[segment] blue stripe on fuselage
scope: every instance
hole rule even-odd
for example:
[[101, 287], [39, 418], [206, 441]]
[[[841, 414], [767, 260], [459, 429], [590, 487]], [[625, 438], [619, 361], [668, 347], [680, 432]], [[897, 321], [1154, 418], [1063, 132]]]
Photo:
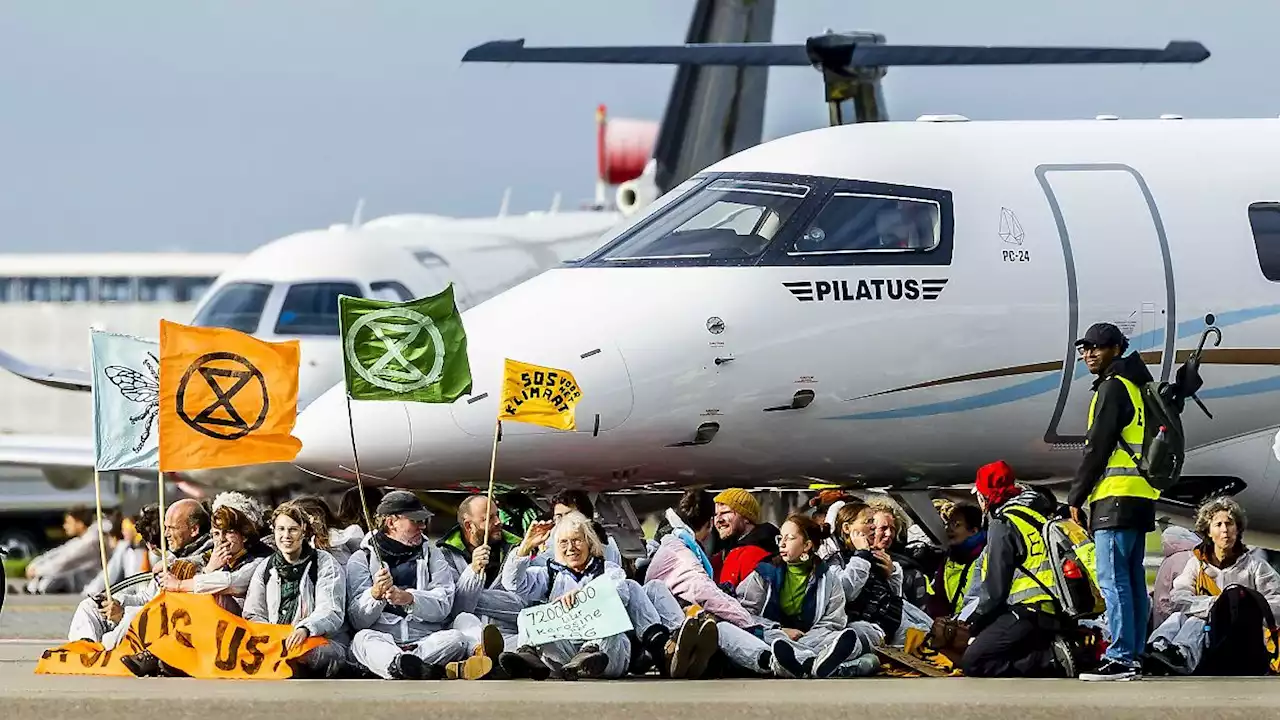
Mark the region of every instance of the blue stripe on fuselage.
[[[1043, 376], [1007, 387], [971, 396], [910, 407], [835, 416], [823, 419], [832, 420], [877, 420], [915, 418], [962, 412], [997, 406], [1026, 399], [1047, 392], [1053, 391], [1060, 387], [1060, 371], [1054, 370]], [[1203, 390], [1198, 394], [1202, 399], [1221, 398], [1280, 390], [1280, 376], [1220, 388]], [[1222, 328], [1261, 318], [1280, 314], [1280, 305], [1268, 305], [1216, 314], [1215, 325]], [[1158, 328], [1130, 339], [1131, 347], [1141, 348], [1161, 345], [1164, 339], [1164, 328]], [[1177, 324], [1177, 331], [1179, 339], [1198, 335], [1205, 329], [1204, 318]], [[1089, 373], [1085, 363], [1076, 363], [1073, 380], [1078, 380]]]

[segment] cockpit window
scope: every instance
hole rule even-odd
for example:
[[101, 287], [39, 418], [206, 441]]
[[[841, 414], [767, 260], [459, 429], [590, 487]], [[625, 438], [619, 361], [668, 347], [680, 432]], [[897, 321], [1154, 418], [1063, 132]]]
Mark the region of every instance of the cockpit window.
[[737, 260], [757, 257], [766, 249], [775, 235], [810, 192], [809, 185], [726, 178], [712, 181], [616, 245], [605, 249], [595, 260], [609, 262], [636, 260], [682, 260], [686, 259]]
[[306, 335], [335, 336], [340, 335], [338, 307], [338, 295], [363, 297], [360, 287], [356, 283], [342, 282], [297, 283], [289, 287], [284, 299], [274, 331], [277, 335]]
[[263, 310], [273, 287], [268, 284], [238, 282], [225, 285], [217, 290], [214, 296], [206, 303], [193, 320], [193, 325], [205, 327], [219, 327], [232, 329], [251, 334], [257, 331]]
[[933, 201], [867, 194], [837, 192], [800, 234], [789, 251], [790, 255], [809, 255], [845, 253], [896, 253], [927, 252], [937, 247], [941, 239], [941, 215], [939, 203]]

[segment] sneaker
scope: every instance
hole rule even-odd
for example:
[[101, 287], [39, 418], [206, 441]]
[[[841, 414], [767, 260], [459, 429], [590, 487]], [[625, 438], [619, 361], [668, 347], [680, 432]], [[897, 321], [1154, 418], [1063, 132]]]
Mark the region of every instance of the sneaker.
[[525, 645], [519, 648], [514, 652], [503, 652], [499, 657], [499, 664], [503, 671], [513, 679], [528, 678], [537, 681], [542, 681], [550, 678], [551, 670], [542, 660], [540, 654], [535, 647]]
[[490, 674], [494, 667], [494, 659], [484, 655], [474, 655], [463, 661], [451, 662], [445, 665], [445, 675], [447, 679], [454, 680], [460, 679], [469, 681], [482, 679]]
[[1185, 657], [1176, 647], [1168, 646], [1163, 646], [1147, 654], [1144, 659], [1144, 671], [1151, 674], [1162, 675], [1183, 675], [1187, 673], [1186, 669], [1187, 663]]
[[584, 645], [582, 649], [562, 667], [562, 679], [568, 681], [575, 681], [581, 678], [591, 679], [603, 677], [607, 669], [609, 660], [608, 656], [593, 645]]
[[693, 656], [686, 678], [691, 679], [701, 679], [706, 673], [710, 662], [718, 650], [718, 643], [719, 637], [717, 623], [713, 618], [703, 615], [698, 622], [698, 633]]
[[778, 678], [802, 678], [805, 674], [805, 665], [797, 657], [794, 646], [786, 640], [781, 638], [774, 641], [771, 647], [770, 669]]
[[427, 679], [428, 675], [427, 665], [422, 659], [411, 653], [401, 653], [390, 664], [388, 671], [392, 679], [415, 680], [422, 680]]
[[688, 618], [678, 630], [675, 637], [667, 643], [666, 662], [667, 677], [674, 679], [681, 679], [686, 677], [693, 662], [699, 639], [699, 630], [700, 622], [693, 618]]
[[1060, 670], [1062, 670], [1067, 678], [1073, 678], [1077, 675], [1071, 647], [1061, 635], [1053, 637], [1052, 648], [1054, 658]]
[[845, 629], [838, 634], [818, 655], [813, 663], [812, 676], [816, 678], [828, 678], [835, 674], [841, 664], [859, 649], [859, 638], [853, 630]]
[[881, 666], [880, 657], [873, 652], [868, 652], [843, 665], [849, 677], [866, 677], [871, 676], [878, 672]]
[[1138, 672], [1131, 666], [1122, 662], [1106, 658], [1101, 666], [1092, 672], [1079, 674], [1079, 679], [1088, 682], [1119, 681], [1128, 681], [1140, 679]]
[[121, 663], [132, 673], [138, 677], [151, 677], [160, 676], [160, 660], [147, 649], [133, 655], [121, 657]]

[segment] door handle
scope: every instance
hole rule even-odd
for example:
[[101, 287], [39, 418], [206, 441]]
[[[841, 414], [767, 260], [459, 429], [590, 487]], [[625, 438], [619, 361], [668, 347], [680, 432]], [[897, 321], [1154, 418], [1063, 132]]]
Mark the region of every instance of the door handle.
[[730, 362], [735, 359], [732, 357], [717, 357], [714, 361], [715, 365], [719, 366]]
[[809, 406], [815, 398], [814, 391], [807, 389], [802, 389], [795, 393], [789, 405], [785, 405], [773, 407], [765, 408], [763, 412], [771, 412], [803, 409]]

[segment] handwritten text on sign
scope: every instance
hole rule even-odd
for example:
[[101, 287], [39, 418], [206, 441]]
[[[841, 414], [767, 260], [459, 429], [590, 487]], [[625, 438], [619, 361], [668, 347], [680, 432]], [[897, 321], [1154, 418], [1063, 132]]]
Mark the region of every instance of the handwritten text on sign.
[[616, 580], [602, 575], [574, 591], [575, 605], [568, 611], [560, 601], [526, 608], [520, 612], [517, 621], [520, 645], [539, 645], [560, 640], [587, 640], [603, 638], [633, 630], [632, 624], [616, 588]]

